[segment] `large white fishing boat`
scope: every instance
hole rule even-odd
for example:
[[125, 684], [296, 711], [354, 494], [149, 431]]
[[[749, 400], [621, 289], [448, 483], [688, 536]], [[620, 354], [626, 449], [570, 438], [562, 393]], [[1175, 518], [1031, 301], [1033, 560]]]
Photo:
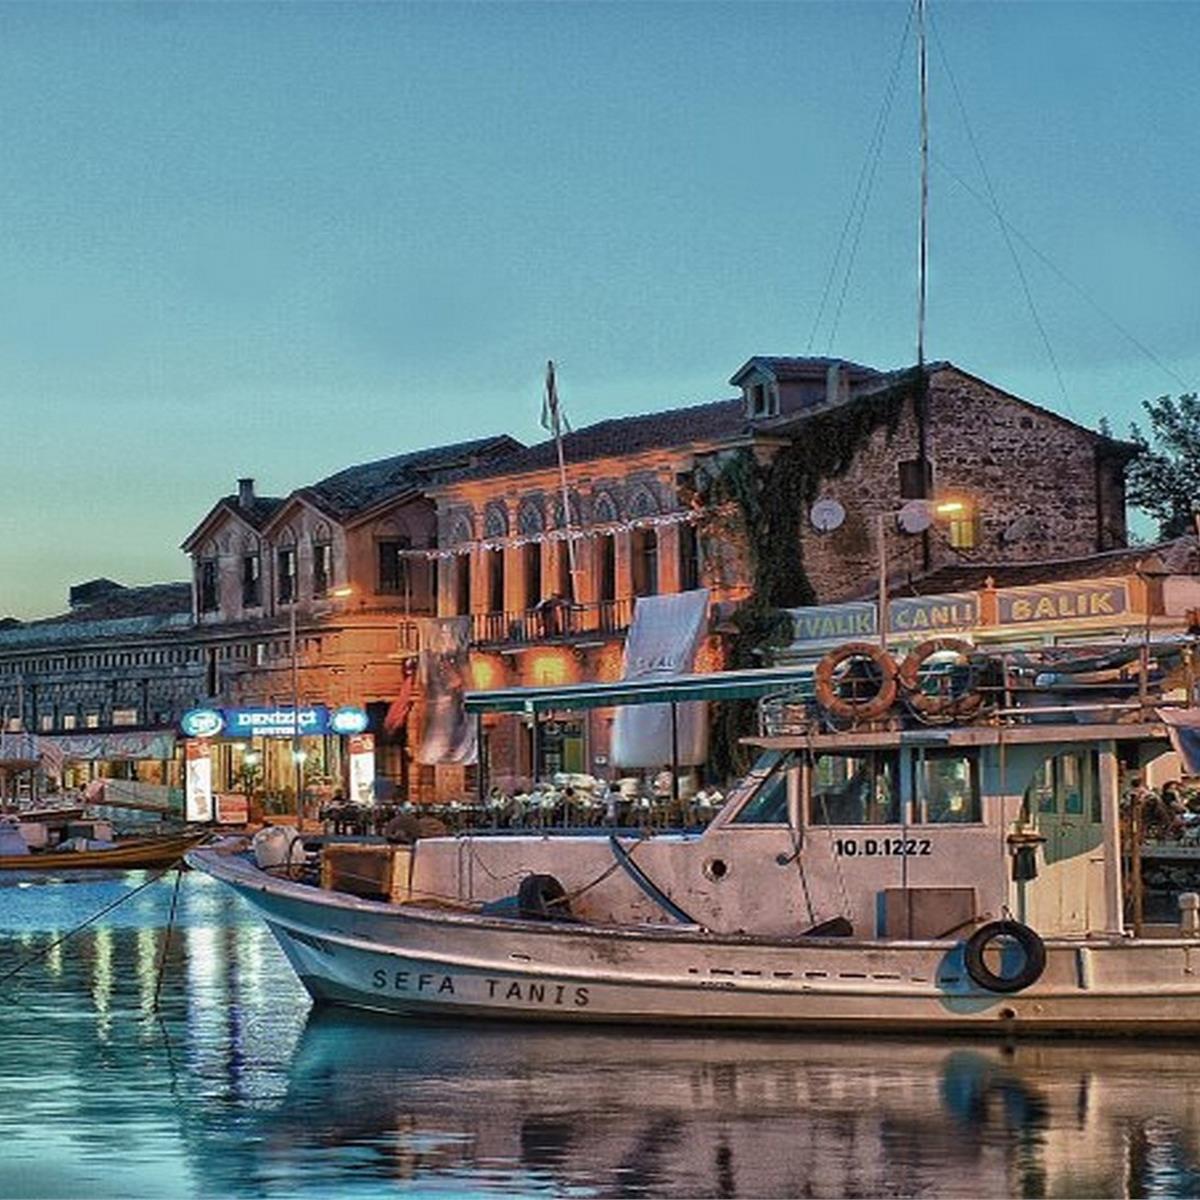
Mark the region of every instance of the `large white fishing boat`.
[[[422, 839], [410, 845], [332, 851], [323, 887], [259, 866], [243, 844], [193, 850], [187, 861], [233, 887], [263, 915], [312, 998], [390, 1012], [573, 1021], [962, 1031], [1176, 1034], [1200, 1032], [1200, 944], [1190, 927], [1128, 929], [1124, 856], [1136, 855], [1122, 811], [1150, 761], [1171, 749], [1162, 705], [1193, 696], [1189, 646], [990, 654], [943, 639], [917, 646], [900, 665], [876, 645], [859, 643], [831, 652], [813, 672], [757, 671], [467, 695], [467, 709], [521, 709], [534, 717], [594, 706], [764, 697], [760, 757], [706, 830], [641, 836], [601, 830], [573, 835], [492, 833]], [[368, 874], [383, 899], [356, 895]]]

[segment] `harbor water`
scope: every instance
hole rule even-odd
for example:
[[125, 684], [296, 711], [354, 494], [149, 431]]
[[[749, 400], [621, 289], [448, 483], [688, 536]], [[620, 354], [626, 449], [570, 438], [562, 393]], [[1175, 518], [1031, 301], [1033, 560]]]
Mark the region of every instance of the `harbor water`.
[[[391, 1020], [331, 1009], [315, 1012], [267, 932], [242, 903], [208, 878], [189, 873], [181, 880], [173, 936], [166, 938], [175, 875], [164, 876], [0, 985], [0, 1197], [336, 1196], [1192, 1196], [1200, 1194], [1200, 1045], [1147, 1043], [903, 1041], [490, 1025], [467, 1027]], [[56, 880], [11, 876], [0, 881], [0, 976], [150, 877], [131, 873]], [[154, 1012], [161, 963], [160, 1012]]]

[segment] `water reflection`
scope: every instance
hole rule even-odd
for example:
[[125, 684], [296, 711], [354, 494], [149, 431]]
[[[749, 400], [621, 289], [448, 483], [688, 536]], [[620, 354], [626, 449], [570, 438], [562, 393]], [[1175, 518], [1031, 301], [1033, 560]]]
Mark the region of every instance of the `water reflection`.
[[[782, 1036], [692, 1036], [649, 1030], [577, 1030], [408, 1023], [335, 1009], [313, 1014], [265, 930], [242, 906], [210, 881], [188, 876], [180, 893], [179, 926], [167, 950], [161, 1022], [151, 1014], [172, 881], [155, 885], [7, 985], [0, 1023], [0, 1195], [312, 1195], [418, 1192], [643, 1196], [861, 1195], [1184, 1196], [1200, 1193], [1200, 1050], [1187, 1046], [1119, 1044], [835, 1041]], [[139, 881], [118, 878], [24, 888], [0, 885], [0, 973]]]

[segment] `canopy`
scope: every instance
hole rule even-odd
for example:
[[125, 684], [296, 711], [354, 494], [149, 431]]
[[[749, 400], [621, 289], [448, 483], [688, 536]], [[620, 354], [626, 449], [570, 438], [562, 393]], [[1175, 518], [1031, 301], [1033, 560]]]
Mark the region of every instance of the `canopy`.
[[513, 688], [466, 692], [464, 701], [467, 712], [514, 712], [537, 713], [578, 710], [622, 705], [740, 699], [754, 699], [769, 695], [811, 689], [812, 668], [793, 667], [771, 668], [677, 676], [672, 678], [645, 678], [606, 683], [590, 683], [553, 687]]

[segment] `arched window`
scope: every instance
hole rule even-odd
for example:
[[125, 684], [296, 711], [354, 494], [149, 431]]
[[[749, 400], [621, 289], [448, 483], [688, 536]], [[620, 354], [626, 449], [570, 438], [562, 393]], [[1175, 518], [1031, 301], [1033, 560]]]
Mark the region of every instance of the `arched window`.
[[276, 553], [276, 593], [278, 602], [282, 604], [293, 604], [297, 598], [298, 567], [296, 537], [294, 531], [289, 527], [282, 530], [277, 538]]
[[660, 511], [660, 506], [656, 496], [649, 486], [641, 484], [634, 489], [629, 499], [628, 510], [630, 518], [635, 519], [657, 515]]
[[545, 527], [543, 508], [540, 500], [528, 499], [521, 503], [518, 512], [518, 535], [523, 536], [533, 536], [542, 533]]
[[334, 581], [332, 535], [329, 525], [322, 521], [315, 526], [312, 536], [313, 585], [312, 593], [315, 598], [325, 597]]
[[493, 502], [488, 505], [485, 511], [484, 522], [484, 536], [488, 539], [495, 539], [507, 537], [509, 530], [507, 510], [503, 504]]
[[601, 525], [616, 523], [619, 519], [619, 510], [615, 500], [610, 492], [603, 491], [596, 494], [593, 503], [594, 522]]

